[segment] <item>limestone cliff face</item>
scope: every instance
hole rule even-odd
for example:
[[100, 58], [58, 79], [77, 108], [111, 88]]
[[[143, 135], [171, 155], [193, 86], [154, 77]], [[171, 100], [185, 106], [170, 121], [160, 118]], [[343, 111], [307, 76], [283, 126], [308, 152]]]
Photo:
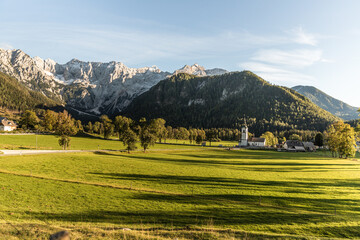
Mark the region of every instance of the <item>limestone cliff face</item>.
[[0, 49], [0, 71], [11, 76], [15, 78], [29, 88], [40, 92], [49, 97], [54, 98], [61, 100], [60, 93], [62, 88], [61, 85], [54, 81], [53, 77], [46, 74], [46, 71], [38, 67], [35, 60], [20, 50], [4, 50]]

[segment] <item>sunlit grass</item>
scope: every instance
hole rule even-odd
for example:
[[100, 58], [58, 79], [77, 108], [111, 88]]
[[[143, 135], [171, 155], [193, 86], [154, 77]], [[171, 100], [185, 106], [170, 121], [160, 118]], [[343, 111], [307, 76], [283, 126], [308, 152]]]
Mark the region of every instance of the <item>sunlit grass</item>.
[[[54, 135], [0, 135], [0, 149], [15, 149], [51, 149], [58, 150], [62, 149], [58, 143], [58, 137]], [[117, 138], [113, 138], [109, 141], [97, 136], [89, 137], [71, 136], [71, 142], [70, 149], [77, 150], [124, 150], [125, 148], [122, 142], [117, 140]], [[192, 146], [173, 145], [157, 144], [151, 147], [153, 149], [177, 149], [192, 148]], [[140, 144], [137, 144], [138, 150], [141, 150]], [[195, 147], [201, 147], [199, 146], [194, 146]]]
[[[218, 231], [229, 229], [235, 231], [246, 232], [262, 240], [263, 233], [280, 239], [283, 233], [288, 238], [292, 236], [307, 236], [337, 238], [356, 238], [360, 233], [360, 217], [358, 213], [360, 208], [360, 165], [356, 159], [335, 159], [324, 153], [284, 153], [272, 151], [229, 150], [197, 147], [182, 149], [177, 145], [158, 145], [163, 148], [146, 153], [136, 152], [130, 154], [117, 152], [96, 152], [0, 157], [0, 215], [3, 220], [28, 229], [29, 224], [37, 224], [41, 226], [71, 226], [81, 229], [99, 229], [107, 234], [109, 227], [117, 228], [148, 229], [156, 226], [169, 231], [177, 228], [202, 229], [208, 228]], [[74, 143], [89, 149], [103, 141], [109, 149], [117, 147], [118, 141], [95, 139], [74, 139]], [[57, 139], [52, 136], [43, 136], [43, 147], [56, 146], [49, 142]], [[219, 235], [201, 239], [225, 239], [225, 235]], [[22, 143], [17, 138], [12, 142]], [[31, 145], [31, 140], [25, 144]]]

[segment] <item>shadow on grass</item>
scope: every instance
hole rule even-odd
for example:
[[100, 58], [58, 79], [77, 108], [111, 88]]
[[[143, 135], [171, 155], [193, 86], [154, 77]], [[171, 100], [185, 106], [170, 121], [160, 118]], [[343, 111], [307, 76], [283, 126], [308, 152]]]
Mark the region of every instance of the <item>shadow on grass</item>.
[[169, 185], [188, 186], [189, 190], [194, 187], [195, 191], [198, 186], [209, 188], [220, 188], [233, 189], [238, 191], [242, 190], [247, 191], [252, 190], [263, 191], [270, 190], [275, 192], [284, 193], [320, 194], [325, 194], [324, 187], [341, 187], [343, 195], [344, 194], [360, 187], [360, 179], [351, 179], [347, 180], [341, 179], [332, 179], [328, 180], [320, 179], [303, 179], [296, 181], [252, 180], [253, 179], [235, 178], [209, 177], [195, 176], [183, 176], [158, 174], [154, 175], [144, 174], [109, 173], [90, 172], [87, 174], [91, 174], [99, 176], [103, 178], [122, 181], [124, 180], [129, 181], [134, 181], [153, 182], [164, 185]]
[[[333, 166], [338, 167], [350, 166], [355, 164], [346, 164], [316, 163], [311, 162], [307, 163], [302, 158], [302, 162], [291, 161], [294, 160], [301, 160], [297, 158], [290, 159], [286, 158], [287, 161], [277, 162], [281, 159], [276, 159], [269, 157], [271, 161], [261, 158], [257, 158], [256, 156], [240, 155], [233, 158], [233, 160], [225, 160], [230, 158], [226, 155], [211, 155], [195, 154], [187, 155], [183, 153], [178, 154], [180, 155], [172, 154], [164, 154], [160, 156], [152, 154], [131, 154], [127, 155], [128, 158], [146, 161], [166, 162], [189, 165], [195, 165], [220, 166], [220, 165], [227, 166], [225, 165], [234, 166], [269, 166], [286, 167], [290, 166], [309, 167], [318, 167], [320, 168]], [[112, 153], [104, 153], [104, 155], [115, 155]], [[258, 160], [264, 160], [260, 162], [258, 161], [251, 161], [251, 159]], [[278, 168], [278, 171], [286, 171], [286, 169], [282, 170]], [[178, 158], [183, 157], [187, 157], [191, 159]], [[300, 169], [291, 169], [294, 170], [302, 170]], [[317, 160], [323, 160], [321, 159], [314, 159]], [[251, 170], [257, 170], [255, 169], [248, 169]]]
[[[222, 151], [223, 155], [216, 155], [207, 153], [205, 154], [201, 153], [197, 154], [186, 154], [186, 151], [185, 151], [180, 153], [171, 153], [161, 154], [161, 155], [149, 153], [144, 154], [140, 152], [124, 155], [128, 158], [144, 161], [150, 161], [170, 163], [185, 165], [197, 165], [223, 167], [231, 169], [250, 171], [273, 172], [293, 172], [297, 171], [308, 172], [318, 172], [341, 171], [355, 171], [360, 170], [360, 166], [354, 162], [350, 163], [333, 163], [328, 159], [317, 158], [305, 160], [296, 156], [291, 159], [284, 156], [282, 160], [277, 157], [279, 156], [269, 157], [270, 160], [261, 158], [257, 158], [258, 154], [257, 152], [252, 155], [245, 154], [239, 155], [237, 154], [233, 159], [229, 159], [227, 152]], [[111, 156], [119, 156], [118, 154], [107, 152], [96, 152], [95, 154]], [[322, 162], [314, 163], [309, 160], [327, 160], [327, 162]], [[188, 159], [180, 158], [182, 157], [188, 157]], [[278, 154], [287, 154], [285, 153], [275, 153]], [[297, 160], [302, 162], [295, 161]]]
[[[191, 209], [182, 209], [180, 205], [179, 199], [174, 199], [175, 203], [171, 205], [168, 209], [156, 209], [155, 205], [153, 210], [145, 210], [141, 209], [128, 211], [124, 210], [98, 210], [57, 214], [41, 212], [35, 212], [27, 213], [32, 217], [46, 222], [51, 221], [77, 222], [106, 223], [115, 224], [119, 226], [131, 226], [132, 229], [136, 229], [136, 226], [141, 226], [159, 229], [166, 228], [187, 228], [204, 226], [210, 228], [214, 227], [221, 228], [225, 226], [229, 228], [261, 229], [266, 231], [269, 227], [273, 231], [280, 231], [281, 233], [294, 234], [294, 231], [306, 232], [306, 235], [340, 237], [357, 237], [360, 233], [360, 228], [356, 227], [348, 227], [339, 225], [345, 220], [340, 216], [326, 214], [307, 212], [298, 212], [275, 209], [259, 206], [250, 207], [238, 206], [230, 206], [211, 205], [195, 206]], [[340, 224], [334, 228], [328, 226], [338, 223]], [[143, 197], [146, 199], [152, 199], [155, 197]]]
[[307, 212], [307, 213], [312, 212], [317, 215], [333, 215], [335, 208], [339, 211], [345, 211], [349, 212], [353, 211], [352, 215], [355, 216], [360, 209], [360, 205], [357, 199], [344, 199], [322, 198], [289, 197], [283, 196], [261, 196], [261, 206], [259, 203], [260, 196], [243, 194], [197, 194], [185, 196], [164, 195], [160, 196], [146, 193], [140, 194], [139, 192], [134, 198], [148, 201], [163, 202], [178, 204], [191, 204], [195, 206], [200, 206], [200, 208], [206, 208], [207, 206], [211, 206], [211, 208], [222, 207], [226, 209], [233, 207], [240, 209], [245, 209], [249, 208], [258, 211], [273, 211], [288, 212], [288, 211], [299, 214]]
[[332, 217], [315, 213], [297, 213], [268, 211], [268, 209], [260, 209], [256, 211], [250, 210], [231, 208], [199, 208], [191, 210], [176, 210], [174, 206], [174, 210], [122, 211], [96, 211], [78, 212], [57, 214], [38, 212], [27, 212], [27, 214], [38, 219], [45, 221], [53, 220], [71, 222], [96, 222], [105, 223], [128, 224], [150, 224], [168, 226], [175, 226], [180, 227], [192, 225], [204, 225], [211, 224], [215, 226], [229, 225], [233, 226], [259, 224], [280, 224], [285, 222], [288, 224], [306, 224], [310, 222], [330, 222]]

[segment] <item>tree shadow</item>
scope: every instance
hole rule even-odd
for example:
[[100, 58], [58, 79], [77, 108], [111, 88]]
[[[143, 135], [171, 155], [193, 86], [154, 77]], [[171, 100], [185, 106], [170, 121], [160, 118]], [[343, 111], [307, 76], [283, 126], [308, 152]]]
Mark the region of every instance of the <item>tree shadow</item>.
[[[308, 180], [301, 179], [296, 181], [294, 180], [290, 181], [288, 180], [284, 181], [268, 180], [257, 180], [241, 178], [206, 177], [198, 176], [188, 176], [170, 175], [158, 174], [154, 175], [146, 174], [109, 173], [93, 172], [88, 172], [88, 174], [96, 175], [102, 178], [123, 181], [131, 181], [154, 182], [163, 185], [173, 185], [184, 186], [188, 185], [188, 188], [196, 188], [199, 186], [209, 188], [214, 188], [212, 187], [220, 188], [233, 189], [238, 191], [242, 190], [247, 191], [251, 190], [264, 191], [271, 189], [276, 192], [291, 193], [320, 194], [324, 194], [324, 187], [335, 187], [348, 188], [348, 193], [353, 188], [360, 188], [360, 179], [353, 179], [349, 180], [339, 179], [324, 180], [314, 179], [306, 179]], [[342, 189], [342, 193], [345, 194], [347, 189]]]
[[[309, 162], [309, 163], [303, 162], [305, 161], [300, 162], [292, 161], [291, 160], [284, 162], [279, 162], [274, 159], [270, 158], [273, 161], [269, 161], [262, 159], [258, 159], [253, 157], [254, 160], [265, 160], [261, 162], [257, 161], [247, 161], [249, 158], [245, 156], [237, 156], [236, 159], [240, 161], [222, 160], [218, 159], [228, 159], [223, 156], [210, 155], [199, 157], [201, 159], [185, 159], [173, 158], [171, 153], [162, 157], [156, 156], [150, 154], [148, 155], [135, 154], [133, 155], [129, 155], [126, 157], [140, 160], [144, 160], [162, 162], [168, 162], [182, 164], [191, 165], [195, 165], [220, 166], [220, 165], [243, 166], [251, 165], [258, 166], [275, 166], [282, 167], [295, 166], [314, 167], [319, 166], [317, 167], [332, 166], [349, 166], [349, 164], [313, 163]], [[193, 155], [187, 155], [182, 153], [181, 156], [195, 157]], [[241, 158], [244, 157], [244, 159]]]
[[35, 218], [45, 221], [55, 220], [59, 221], [74, 222], [110, 223], [121, 224], [147, 224], [169, 226], [178, 226], [201, 225], [210, 223], [215, 226], [229, 225], [233, 226], [259, 224], [277, 224], [286, 222], [288, 224], [305, 224], [309, 222], [329, 222], [332, 220], [326, 218], [326, 215], [315, 213], [302, 213], [280, 212], [269, 211], [266, 209], [256, 211], [232, 208], [199, 208], [191, 210], [171, 210], [125, 211], [93, 211], [53, 214], [55, 213], [33, 212], [25, 212]]

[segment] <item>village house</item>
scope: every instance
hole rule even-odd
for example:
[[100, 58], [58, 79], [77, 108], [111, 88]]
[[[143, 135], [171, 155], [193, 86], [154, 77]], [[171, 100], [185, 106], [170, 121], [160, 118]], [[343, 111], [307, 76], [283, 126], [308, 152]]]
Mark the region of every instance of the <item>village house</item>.
[[296, 140], [288, 140], [284, 143], [283, 148], [286, 149], [287, 151], [300, 152], [306, 152], [306, 150], [302, 141]]
[[0, 117], [0, 131], [11, 131], [16, 130], [17, 126], [15, 122], [4, 117]]
[[316, 147], [313, 142], [303, 142], [304, 147], [306, 151], [310, 152], [314, 152], [316, 151]]

